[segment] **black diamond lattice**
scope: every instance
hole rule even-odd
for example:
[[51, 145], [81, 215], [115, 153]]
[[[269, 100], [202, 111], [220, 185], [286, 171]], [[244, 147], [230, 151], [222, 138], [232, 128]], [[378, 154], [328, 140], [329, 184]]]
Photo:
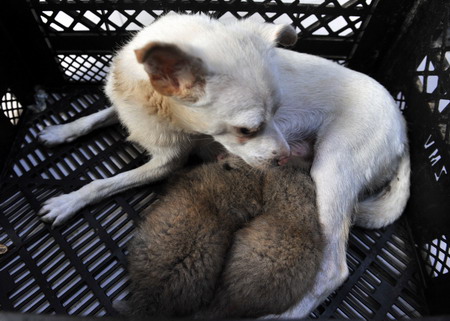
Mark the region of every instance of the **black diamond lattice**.
[[[302, 1], [298, 3], [294, 1], [241, 1], [238, 10], [233, 6], [231, 1], [181, 1], [171, 0], [160, 3], [151, 0], [118, 2], [113, 9], [102, 1], [48, 1], [31, 1], [38, 12], [42, 23], [50, 34], [60, 32], [87, 31], [100, 33], [111, 32], [125, 32], [138, 30], [152, 22], [164, 12], [175, 10], [179, 12], [204, 12], [220, 18], [234, 17], [245, 18], [255, 15], [255, 19], [262, 21], [293, 24], [303, 38], [313, 35], [326, 35], [336, 37], [345, 37], [357, 33], [374, 0], [340, 0]], [[89, 3], [96, 4], [97, 10], [86, 10], [86, 6], [79, 5]]]
[[[450, 19], [449, 10], [446, 10], [440, 23], [433, 36], [424, 56], [418, 60], [416, 72], [417, 79], [418, 99], [422, 99], [424, 108], [429, 108], [429, 119], [423, 121], [431, 125], [423, 139], [423, 147], [427, 154], [429, 164], [432, 171], [432, 181], [444, 184], [448, 178], [448, 161], [450, 154], [450, 116], [450, 42], [448, 30]], [[432, 229], [434, 236], [426, 240], [421, 248], [421, 254], [425, 263], [425, 272], [433, 279], [448, 273], [450, 269], [450, 253], [448, 227], [444, 224], [439, 228]], [[423, 208], [421, 214], [425, 215], [427, 209]], [[442, 188], [436, 191], [443, 193]]]
[[0, 100], [1, 108], [5, 116], [10, 120], [12, 124], [16, 125], [18, 123], [20, 116], [21, 115], [23, 111], [23, 107], [21, 105], [17, 100], [13, 93], [8, 89], [4, 95]]
[[450, 269], [450, 248], [449, 241], [445, 235], [444, 235], [423, 246], [422, 254], [424, 258], [426, 266], [426, 270], [429, 275], [434, 278], [449, 273]]
[[404, 94], [402, 92], [398, 92], [396, 96], [395, 97], [396, 103], [397, 101], [397, 106], [399, 107], [400, 111], [404, 112], [407, 107], [406, 100]]
[[88, 82], [102, 82], [106, 77], [112, 57], [112, 55], [92, 55], [82, 54], [80, 55], [74, 54], [68, 55], [58, 55], [60, 65], [63, 69], [65, 75], [69, 81]]
[[132, 33], [151, 23], [162, 14], [172, 11], [191, 13], [203, 12], [224, 20], [232, 17], [252, 19], [263, 22], [284, 23], [293, 25], [299, 33], [300, 42], [294, 49], [306, 52], [320, 54], [332, 59], [345, 62], [351, 57], [357, 45], [357, 41], [362, 35], [365, 26], [369, 20], [371, 13], [378, 0], [336, 0], [282, 1], [278, 0], [258, 1], [245, 1], [191, 0], [180, 1], [176, 0], [163, 1], [145, 0], [111, 1], [30, 0], [30, 4], [39, 24], [59, 58], [63, 71], [70, 81], [98, 82], [104, 80], [104, 67], [95, 75], [80, 74], [78, 65], [85, 56], [107, 64], [111, 53], [128, 39]]
[[432, 112], [435, 123], [439, 128], [440, 133], [447, 146], [450, 147], [450, 128], [449, 124], [450, 104], [450, 41], [448, 32], [450, 17], [447, 11], [440, 26], [435, 33], [427, 54], [420, 63], [417, 69], [418, 83], [419, 89], [427, 102]]

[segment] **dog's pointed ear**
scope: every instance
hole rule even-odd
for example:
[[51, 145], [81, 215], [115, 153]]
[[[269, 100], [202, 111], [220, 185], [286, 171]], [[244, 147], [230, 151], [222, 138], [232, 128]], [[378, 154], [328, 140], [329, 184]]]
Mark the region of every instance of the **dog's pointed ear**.
[[276, 43], [285, 46], [291, 46], [295, 44], [297, 42], [298, 36], [294, 28], [290, 25], [274, 25], [276, 26], [275, 31], [273, 34], [274, 40]]
[[169, 96], [191, 102], [197, 101], [204, 92], [206, 69], [201, 59], [187, 54], [176, 45], [160, 42], [151, 42], [142, 48], [135, 50], [136, 60], [143, 65], [149, 76], [153, 88], [162, 95]]
[[298, 37], [296, 32], [294, 28], [290, 25], [281, 25], [266, 23], [259, 23], [248, 20], [244, 20], [244, 23], [252, 30], [256, 32], [260, 35], [265, 39], [275, 44], [279, 44], [283, 46], [291, 46], [295, 44]]

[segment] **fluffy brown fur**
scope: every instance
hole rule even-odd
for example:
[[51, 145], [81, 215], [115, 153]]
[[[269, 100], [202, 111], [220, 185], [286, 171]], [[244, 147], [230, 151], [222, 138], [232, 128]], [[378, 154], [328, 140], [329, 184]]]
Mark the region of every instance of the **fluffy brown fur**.
[[147, 212], [130, 246], [129, 263], [132, 295], [125, 313], [136, 318], [152, 315], [175, 316], [187, 316], [195, 314], [198, 318], [219, 317], [256, 317], [285, 311], [301, 299], [302, 294], [312, 287], [322, 254], [322, 235], [318, 220], [313, 183], [309, 176], [298, 170], [287, 167], [271, 170], [267, 172], [256, 171], [235, 158], [230, 158], [217, 163], [206, 164], [173, 178], [167, 185], [167, 195]]

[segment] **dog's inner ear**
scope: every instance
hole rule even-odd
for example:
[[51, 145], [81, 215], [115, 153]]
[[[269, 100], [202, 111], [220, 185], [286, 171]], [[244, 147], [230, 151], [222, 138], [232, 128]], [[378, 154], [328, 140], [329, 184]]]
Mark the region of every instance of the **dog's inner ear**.
[[135, 50], [136, 57], [139, 63], [143, 64], [145, 69], [149, 76], [153, 88], [162, 95], [175, 97], [185, 101], [194, 102], [202, 95], [204, 91], [206, 71], [203, 63], [201, 59], [187, 54], [175, 45], [159, 42], [151, 42], [142, 48]]

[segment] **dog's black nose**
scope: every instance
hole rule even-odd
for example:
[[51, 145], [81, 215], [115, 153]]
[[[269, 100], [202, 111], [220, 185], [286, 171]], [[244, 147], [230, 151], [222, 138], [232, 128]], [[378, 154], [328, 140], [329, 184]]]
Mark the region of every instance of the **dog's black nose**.
[[280, 166], [279, 163], [279, 159], [277, 158], [273, 158], [270, 162], [270, 166], [272, 167], [276, 167]]
[[277, 158], [273, 158], [269, 163], [271, 167], [277, 167], [282, 166], [286, 163], [283, 162], [281, 158], [275, 157]]

